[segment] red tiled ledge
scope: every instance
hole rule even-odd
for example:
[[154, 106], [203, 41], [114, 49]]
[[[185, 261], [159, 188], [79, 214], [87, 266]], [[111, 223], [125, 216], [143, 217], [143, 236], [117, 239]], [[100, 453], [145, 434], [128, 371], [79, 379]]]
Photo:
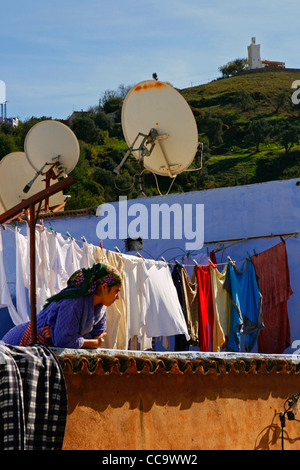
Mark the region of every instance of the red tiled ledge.
[[65, 374], [85, 374], [108, 375], [114, 374], [118, 375], [129, 374], [197, 374], [204, 375], [213, 374], [217, 375], [226, 374], [298, 374], [300, 370], [300, 356], [295, 354], [289, 355], [271, 355], [244, 353], [232, 353], [228, 352], [216, 353], [192, 352], [171, 352], [134, 351], [103, 349], [92, 350], [78, 349], [64, 349], [52, 348]]

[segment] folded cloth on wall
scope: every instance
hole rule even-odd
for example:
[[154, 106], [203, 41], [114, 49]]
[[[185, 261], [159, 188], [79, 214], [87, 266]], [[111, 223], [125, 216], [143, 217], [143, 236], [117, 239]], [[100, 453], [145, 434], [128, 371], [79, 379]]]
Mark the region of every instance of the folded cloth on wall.
[[247, 335], [245, 349], [248, 353], [252, 350], [256, 342], [259, 332], [264, 326], [262, 319], [262, 296], [259, 290], [254, 266], [250, 260], [246, 260], [241, 270], [234, 264], [228, 263], [226, 279], [224, 285], [230, 294], [231, 300], [230, 334], [227, 344], [227, 350], [236, 351], [241, 351], [241, 335]]
[[0, 345], [0, 386], [1, 390], [0, 403], [0, 421], [1, 425], [0, 440], [0, 450], [62, 450], [67, 414], [67, 394], [65, 380], [59, 364], [53, 353], [45, 347], [40, 345], [35, 345], [31, 347], [21, 347], [5, 345]]
[[265, 329], [261, 331], [258, 340], [258, 352], [270, 354], [281, 354], [291, 344], [290, 329], [287, 306], [287, 301], [293, 293], [290, 284], [290, 278], [286, 248], [285, 242], [283, 241], [271, 248], [255, 256], [250, 257], [260, 280], [258, 282], [260, 291], [263, 297], [262, 309], [263, 321], [265, 325]]

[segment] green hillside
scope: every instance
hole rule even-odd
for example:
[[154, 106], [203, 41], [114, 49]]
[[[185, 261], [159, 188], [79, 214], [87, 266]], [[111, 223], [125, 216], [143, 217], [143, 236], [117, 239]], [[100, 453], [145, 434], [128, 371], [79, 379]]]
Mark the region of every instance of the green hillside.
[[[207, 153], [205, 161], [205, 169], [209, 177], [204, 184], [219, 187], [238, 184], [245, 184], [296, 177], [300, 176], [300, 132], [299, 128], [300, 118], [300, 105], [292, 104], [292, 84], [295, 80], [300, 79], [300, 72], [282, 70], [243, 74], [234, 77], [217, 80], [207, 84], [182, 90], [183, 95], [193, 109], [197, 122], [200, 136], [207, 144]], [[217, 120], [219, 133], [209, 140], [207, 128], [211, 122], [216, 126]], [[215, 122], [210, 119], [215, 117]]]
[[[300, 72], [283, 70], [241, 74], [230, 78], [219, 79], [206, 84], [179, 90], [190, 105], [196, 119], [199, 135], [199, 141], [204, 145], [202, 170], [192, 172], [185, 172], [177, 176], [169, 193], [177, 193], [237, 185], [300, 177], [300, 104], [296, 105], [292, 103], [292, 83], [296, 80], [300, 80]], [[80, 159], [73, 173], [77, 183], [69, 188], [68, 192], [71, 196], [66, 205], [66, 209], [79, 209], [97, 206], [103, 202], [117, 201], [120, 194], [130, 198], [136, 198], [139, 194], [139, 169], [137, 160], [132, 156], [126, 162], [117, 178], [113, 174], [113, 170], [121, 161], [127, 149], [123, 136], [121, 125], [121, 113], [122, 103], [128, 89], [121, 85], [117, 91], [108, 90], [99, 106], [92, 107], [86, 112], [73, 113], [66, 121], [78, 138], [80, 145]], [[6, 123], [0, 124], [0, 159], [10, 152], [23, 151], [25, 137], [29, 129], [37, 122], [52, 117], [32, 118], [25, 122], [20, 122], [18, 128], [13, 128]], [[158, 195], [158, 187], [163, 195], [169, 190], [171, 179], [159, 176], [156, 181], [153, 175], [146, 171], [144, 175], [147, 196]], [[201, 154], [198, 150], [192, 166], [198, 168], [201, 162]]]

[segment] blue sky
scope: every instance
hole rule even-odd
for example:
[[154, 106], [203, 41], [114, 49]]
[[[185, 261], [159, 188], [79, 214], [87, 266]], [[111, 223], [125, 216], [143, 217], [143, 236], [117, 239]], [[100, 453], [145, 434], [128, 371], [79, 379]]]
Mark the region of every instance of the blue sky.
[[284, 61], [287, 67], [300, 69], [300, 30], [299, 25], [300, 3], [296, 0], [248, 0], [187, 0], [183, 1], [175, 0], [84, 0], [15, 0], [11, 2], [0, 0], [0, 78], [6, 85], [7, 115], [25, 120], [33, 116], [47, 116], [56, 119], [65, 119], [75, 110], [85, 110], [96, 105], [106, 90], [117, 90], [120, 84], [128, 86], [150, 78], [155, 71], [161, 81], [170, 81], [175, 87], [184, 88], [208, 82], [220, 76], [219, 66], [237, 58], [247, 57], [247, 48], [253, 35], [261, 46], [261, 58]]

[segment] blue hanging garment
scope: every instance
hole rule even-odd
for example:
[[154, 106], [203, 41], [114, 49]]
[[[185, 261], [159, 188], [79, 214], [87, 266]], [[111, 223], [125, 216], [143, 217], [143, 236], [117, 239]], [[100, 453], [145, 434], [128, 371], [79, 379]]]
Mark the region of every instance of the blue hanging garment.
[[262, 316], [262, 296], [259, 291], [257, 279], [254, 267], [251, 261], [246, 259], [241, 270], [234, 263], [228, 263], [227, 273], [224, 286], [230, 293], [232, 302], [231, 309], [230, 327], [229, 338], [227, 344], [227, 351], [241, 351], [241, 335], [247, 335], [245, 342], [245, 348], [246, 352], [250, 352], [256, 343], [259, 332], [264, 326]]

